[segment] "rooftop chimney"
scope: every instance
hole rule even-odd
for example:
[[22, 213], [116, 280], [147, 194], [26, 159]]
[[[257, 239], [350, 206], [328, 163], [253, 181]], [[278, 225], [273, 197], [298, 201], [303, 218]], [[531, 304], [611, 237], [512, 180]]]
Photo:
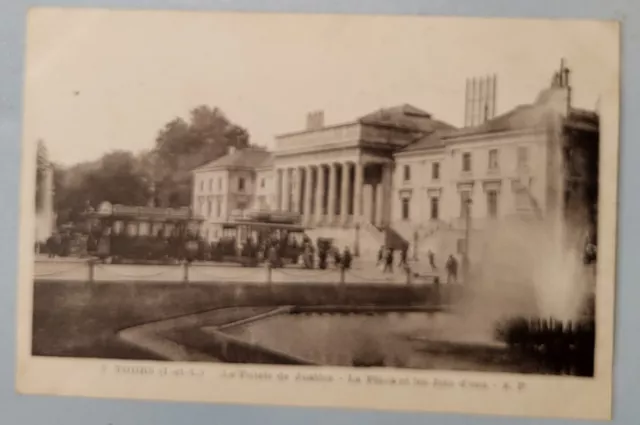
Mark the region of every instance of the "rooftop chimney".
[[317, 111], [313, 111], [307, 114], [307, 121], [306, 130], [316, 130], [320, 129], [324, 127], [324, 113], [321, 109]]
[[467, 79], [466, 83], [465, 100], [465, 111], [464, 126], [475, 126], [493, 118], [496, 113], [496, 101], [497, 79], [496, 74], [477, 78]]

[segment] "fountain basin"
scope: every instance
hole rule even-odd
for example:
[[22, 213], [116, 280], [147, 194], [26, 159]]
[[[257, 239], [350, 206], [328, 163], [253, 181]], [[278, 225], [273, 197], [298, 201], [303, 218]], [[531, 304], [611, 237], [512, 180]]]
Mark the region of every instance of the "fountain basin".
[[283, 359], [287, 357], [293, 360], [289, 364], [298, 364], [355, 367], [387, 367], [421, 369], [472, 371], [539, 372], [537, 366], [512, 357], [507, 345], [494, 339], [492, 333], [478, 334], [475, 329], [466, 326], [460, 318], [440, 308], [393, 308], [325, 306], [321, 308], [307, 308], [294, 307], [287, 313], [274, 315], [255, 321], [218, 327], [203, 327], [202, 331], [208, 333], [211, 338], [231, 338], [234, 342], [244, 344], [269, 353], [280, 353]]

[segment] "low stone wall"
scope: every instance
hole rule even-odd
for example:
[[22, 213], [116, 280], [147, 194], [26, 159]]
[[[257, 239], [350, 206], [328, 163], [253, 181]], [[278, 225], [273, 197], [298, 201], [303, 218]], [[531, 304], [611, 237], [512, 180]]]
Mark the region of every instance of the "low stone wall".
[[[424, 284], [402, 285], [370, 283], [353, 284], [292, 282], [272, 284], [249, 282], [193, 283], [182, 284], [162, 281], [146, 281], [142, 283], [135, 281], [122, 281], [120, 282], [98, 282], [83, 285], [86, 290], [97, 293], [107, 290], [119, 288], [133, 290], [138, 294], [176, 294], [180, 299], [193, 296], [211, 300], [213, 305], [219, 305], [218, 300], [223, 300], [224, 306], [247, 306], [270, 305], [276, 306], [287, 305], [305, 306], [330, 305], [349, 305], [360, 306], [365, 305], [410, 306], [417, 305], [450, 304], [460, 297], [464, 290], [463, 285], [434, 285]], [[78, 286], [76, 282], [38, 280], [35, 285], [56, 286], [63, 288], [67, 286]]]

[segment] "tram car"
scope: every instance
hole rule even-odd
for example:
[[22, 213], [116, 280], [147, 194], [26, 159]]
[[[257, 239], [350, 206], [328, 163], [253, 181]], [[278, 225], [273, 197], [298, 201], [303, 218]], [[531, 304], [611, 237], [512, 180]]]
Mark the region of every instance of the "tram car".
[[230, 221], [219, 223], [223, 230], [223, 237], [220, 243], [228, 243], [227, 248], [224, 253], [224, 261], [236, 262], [245, 266], [256, 266], [263, 262], [269, 261], [273, 267], [282, 267], [288, 264], [298, 264], [304, 252], [304, 241], [309, 239], [304, 232], [310, 228], [300, 225], [300, 214], [272, 211], [259, 211], [232, 212]]
[[204, 242], [198, 235], [203, 219], [194, 215], [190, 208], [166, 208], [113, 205], [104, 201], [96, 211], [90, 210], [85, 213], [88, 228], [87, 247], [88, 253], [106, 262], [121, 263], [168, 263], [186, 260], [192, 261], [198, 258]]

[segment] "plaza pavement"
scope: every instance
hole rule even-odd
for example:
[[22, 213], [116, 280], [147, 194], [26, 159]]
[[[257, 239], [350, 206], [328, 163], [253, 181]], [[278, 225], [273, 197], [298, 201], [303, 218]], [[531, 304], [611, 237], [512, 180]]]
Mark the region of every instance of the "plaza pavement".
[[[162, 282], [179, 284], [184, 282], [185, 269], [183, 265], [130, 265], [96, 264], [93, 271], [93, 282]], [[253, 283], [268, 282], [268, 271], [265, 266], [255, 267], [245, 267], [229, 263], [194, 263], [188, 269], [188, 281], [195, 283], [225, 283], [232, 282]], [[70, 258], [54, 258], [38, 257], [34, 264], [34, 280], [87, 282], [90, 277], [90, 269], [86, 259]], [[374, 262], [356, 259], [352, 269], [345, 273], [345, 283], [354, 284], [407, 284], [407, 275], [397, 267], [393, 273], [383, 274]], [[334, 267], [325, 270], [315, 269], [309, 270], [296, 266], [289, 266], [284, 268], [271, 270], [271, 283], [299, 282], [306, 283], [333, 283], [340, 282], [340, 271]], [[425, 278], [411, 277], [411, 283], [431, 283], [433, 275]]]

